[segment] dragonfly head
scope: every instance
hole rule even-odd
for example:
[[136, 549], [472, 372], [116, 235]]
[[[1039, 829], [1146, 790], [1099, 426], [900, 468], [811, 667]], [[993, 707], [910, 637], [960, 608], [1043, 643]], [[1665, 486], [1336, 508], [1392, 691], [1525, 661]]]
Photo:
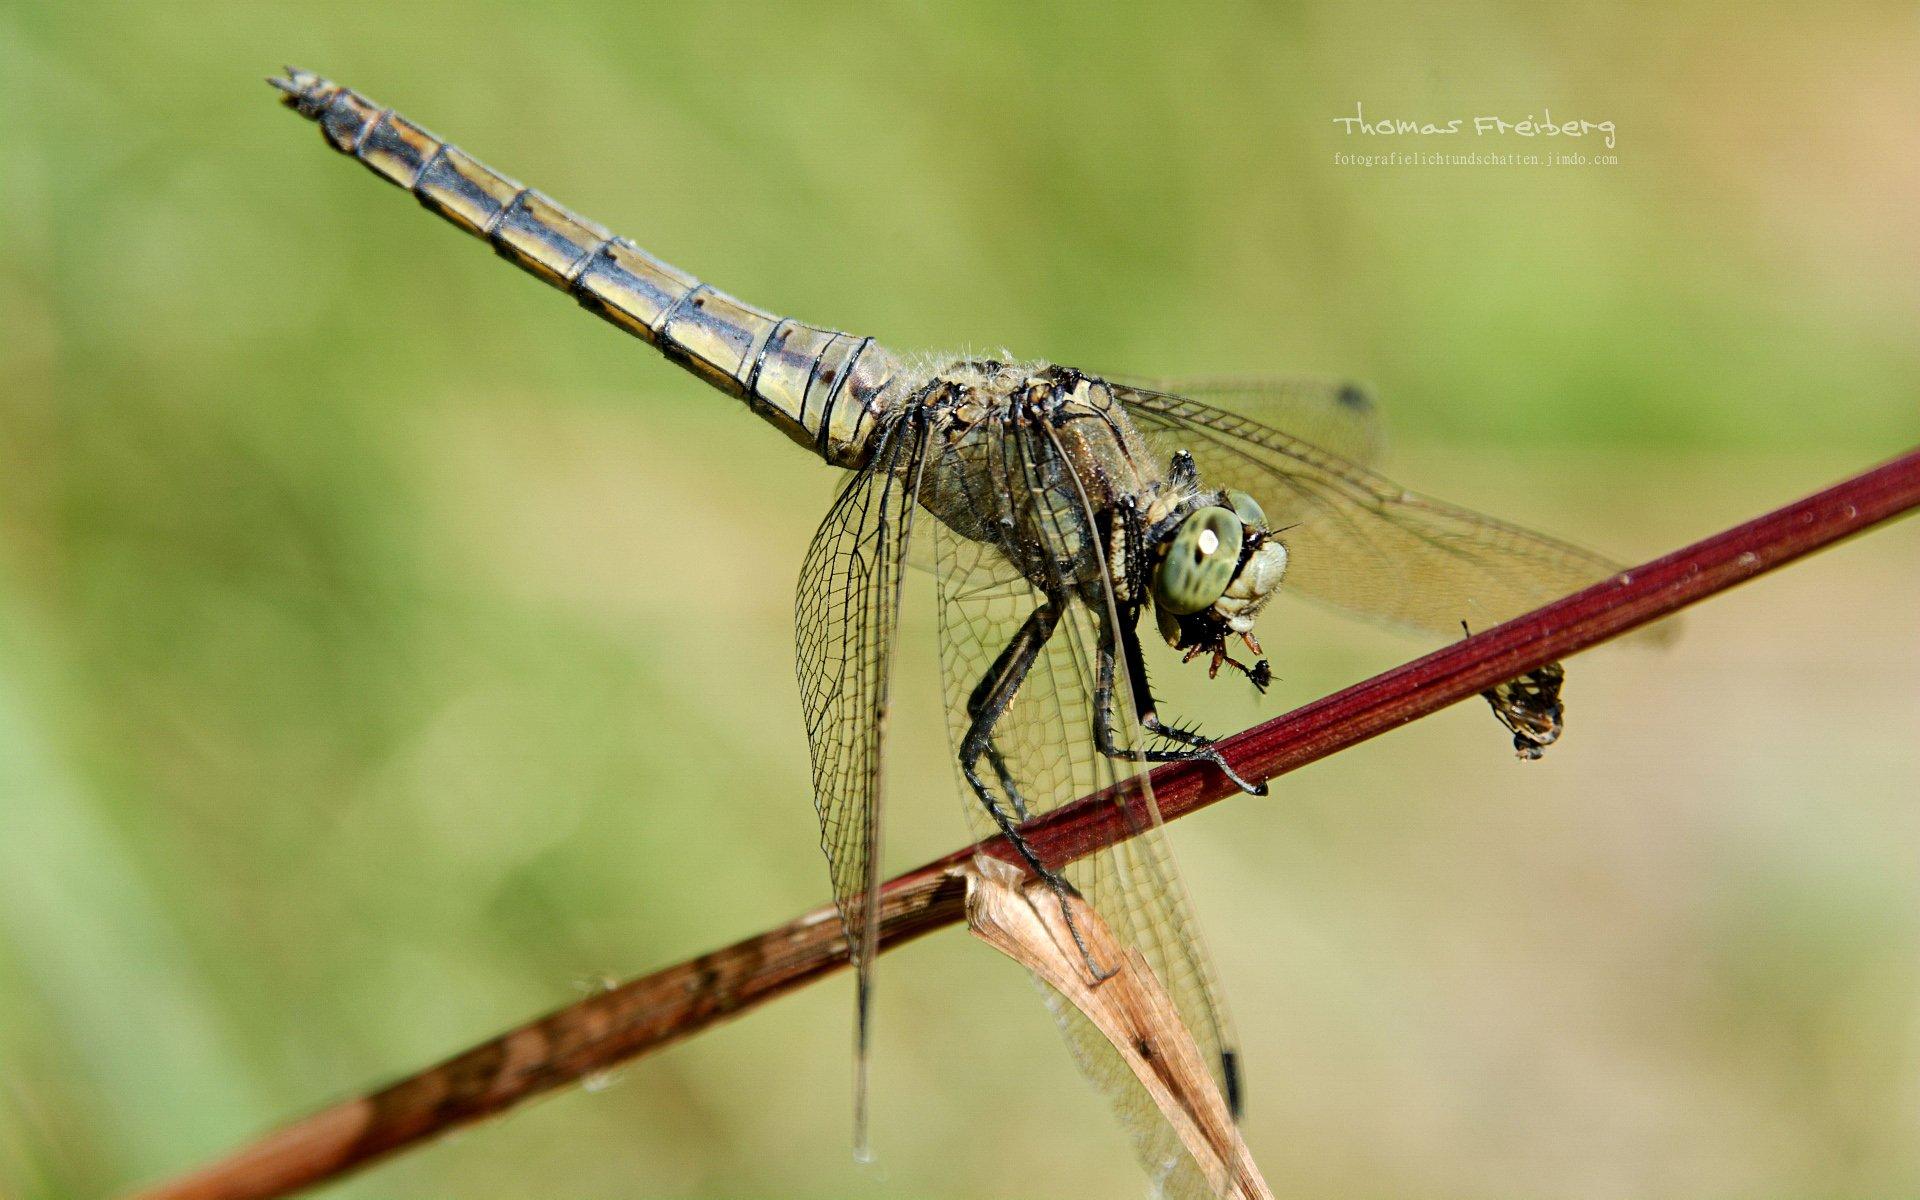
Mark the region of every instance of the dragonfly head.
[[1231, 658], [1225, 645], [1230, 637], [1239, 637], [1255, 655], [1261, 652], [1252, 632], [1256, 617], [1278, 587], [1288, 564], [1287, 548], [1269, 531], [1261, 506], [1245, 493], [1230, 491], [1218, 496], [1223, 503], [1196, 507], [1180, 519], [1165, 543], [1152, 583], [1158, 629], [1173, 648], [1185, 651], [1187, 659], [1210, 653], [1210, 674], [1227, 664], [1244, 673], [1263, 691], [1271, 675], [1264, 659], [1249, 667]]

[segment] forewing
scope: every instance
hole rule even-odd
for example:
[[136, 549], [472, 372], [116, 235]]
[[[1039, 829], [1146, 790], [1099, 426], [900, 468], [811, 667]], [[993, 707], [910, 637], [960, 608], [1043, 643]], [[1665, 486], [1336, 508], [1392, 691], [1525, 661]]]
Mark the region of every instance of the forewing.
[[856, 978], [856, 1142], [864, 1146], [865, 1093], [872, 964], [877, 938], [881, 768], [891, 666], [906, 556], [923, 462], [924, 423], [911, 413], [881, 431], [872, 461], [847, 481], [811, 542], [803, 563], [796, 599], [797, 668], [812, 765], [813, 793], [836, 901], [846, 930]]
[[[993, 745], [1006, 772], [1004, 781], [985, 759], [979, 770], [998, 800], [1026, 819], [1111, 786], [1122, 798], [1120, 812], [1133, 815], [1138, 835], [1101, 854], [1070, 864], [1048, 863], [1063, 873], [1125, 942], [1141, 951], [1169, 992], [1225, 1094], [1234, 1098], [1238, 1081], [1228, 1081], [1233, 1043], [1211, 968], [1144, 775], [1136, 764], [1107, 757], [1094, 744], [1095, 697], [1103, 643], [1113, 614], [1094, 612], [1078, 599], [1067, 600], [1057, 627], [994, 729]], [[942, 656], [947, 704], [956, 752], [969, 726], [968, 699], [1010, 639], [1047, 594], [1072, 595], [1068, 571], [1040, 572], [1046, 587], [1008, 581], [1005, 557], [998, 550], [940, 527], [934, 537], [939, 570]], [[1086, 504], [1045, 432], [1005, 424], [986, 435], [1003, 439], [1002, 453], [944, 462], [933, 469], [961, 471], [986, 509], [986, 489], [1032, 499], [1036, 535], [1062, 561], [1098, 550]], [[1137, 1080], [1091, 1023], [1049, 989], [1043, 989], [1082, 1070], [1112, 1102], [1155, 1183], [1169, 1195], [1209, 1195], [1204, 1180]], [[1116, 741], [1131, 750], [1143, 744], [1123, 678], [1114, 699]], [[998, 830], [963, 778], [962, 795], [976, 830], [985, 836]]]
[[1622, 568], [1605, 558], [1570, 544], [1403, 489], [1370, 470], [1289, 433], [1188, 397], [1117, 385], [1114, 395], [1165, 453], [1184, 448], [1194, 456], [1205, 484], [1246, 491], [1258, 501], [1290, 553], [1282, 588], [1394, 625], [1452, 637], [1464, 621], [1481, 630], [1618, 573]]
[[1369, 390], [1356, 382], [1332, 378], [1273, 376], [1248, 376], [1175, 380], [1122, 379], [1115, 383], [1129, 392], [1195, 400], [1223, 409], [1309, 444], [1358, 466], [1376, 466], [1386, 451], [1386, 438], [1377, 403]]

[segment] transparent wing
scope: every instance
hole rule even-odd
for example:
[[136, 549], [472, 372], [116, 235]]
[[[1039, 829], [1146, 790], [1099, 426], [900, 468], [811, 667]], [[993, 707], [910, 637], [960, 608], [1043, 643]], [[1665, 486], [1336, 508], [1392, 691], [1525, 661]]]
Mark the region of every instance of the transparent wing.
[[1364, 467], [1377, 466], [1386, 452], [1386, 438], [1377, 403], [1369, 390], [1356, 382], [1332, 378], [1270, 376], [1250, 376], [1175, 380], [1119, 379], [1115, 386], [1143, 393], [1196, 400], [1234, 413]]
[[1206, 484], [1244, 490], [1260, 503], [1290, 552], [1282, 588], [1394, 625], [1452, 637], [1465, 620], [1477, 629], [1496, 624], [1619, 572], [1619, 565], [1584, 549], [1403, 489], [1370, 470], [1281, 430], [1184, 396], [1118, 385], [1114, 393], [1140, 426], [1168, 452], [1183, 448], [1194, 456]]
[[871, 462], [845, 484], [810, 544], [802, 566], [796, 601], [797, 668], [812, 765], [813, 793], [835, 898], [847, 933], [856, 979], [856, 1146], [863, 1150], [872, 963], [878, 930], [878, 884], [882, 738], [887, 714], [891, 656], [898, 619], [903, 573], [923, 460], [923, 423], [910, 413], [876, 435], [881, 439]]
[[[1123, 941], [1141, 951], [1171, 995], [1227, 1097], [1236, 1098], [1231, 1030], [1145, 775], [1135, 763], [1105, 756], [1095, 745], [1096, 695], [1114, 615], [1108, 595], [1097, 613], [1080, 598], [1067, 599], [1055, 627], [993, 729], [990, 752], [979, 769], [995, 799], [1022, 821], [1104, 788], [1113, 787], [1138, 836], [1102, 853], [1069, 865], [1052, 863], [1094, 907]], [[1045, 544], [1027, 562], [1051, 560], [1054, 570], [1036, 570], [1045, 586], [1009, 577], [1007, 558], [999, 550], [936, 525], [943, 676], [956, 754], [973, 721], [969, 703], [1006, 648], [1049, 597], [1074, 596], [1086, 564], [1099, 552], [1091, 515], [1056, 447], [1041, 432], [1008, 423], [975, 435], [1002, 439], [1001, 451], [935, 464], [973, 489], [1031, 498], [1036, 540]], [[1045, 986], [1041, 987], [1083, 1071], [1115, 1107], [1156, 1187], [1174, 1196], [1210, 1196], [1204, 1179], [1133, 1075], [1092, 1024]], [[1116, 673], [1114, 740], [1125, 749], [1141, 749], [1142, 738], [1123, 672]], [[977, 833], [991, 836], [998, 828], [962, 776], [962, 795]]]

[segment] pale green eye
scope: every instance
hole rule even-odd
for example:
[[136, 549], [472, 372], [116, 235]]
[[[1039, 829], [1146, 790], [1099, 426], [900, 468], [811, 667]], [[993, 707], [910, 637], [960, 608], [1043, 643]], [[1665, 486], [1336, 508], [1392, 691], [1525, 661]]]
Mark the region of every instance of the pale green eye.
[[1233, 510], [1247, 527], [1266, 528], [1266, 519], [1263, 509], [1251, 495], [1240, 491], [1228, 491], [1226, 495]]
[[1155, 578], [1155, 595], [1169, 612], [1181, 615], [1196, 613], [1212, 605], [1232, 582], [1242, 549], [1244, 535], [1241, 517], [1223, 507], [1204, 507], [1190, 514], [1179, 527]]

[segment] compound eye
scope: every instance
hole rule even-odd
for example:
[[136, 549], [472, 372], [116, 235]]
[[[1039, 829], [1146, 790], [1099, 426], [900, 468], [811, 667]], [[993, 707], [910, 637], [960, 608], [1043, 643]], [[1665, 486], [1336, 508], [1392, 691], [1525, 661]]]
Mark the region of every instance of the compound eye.
[[1189, 615], [1207, 608], [1220, 598], [1235, 576], [1244, 540], [1242, 518], [1224, 508], [1210, 506], [1196, 510], [1182, 522], [1156, 575], [1154, 586], [1156, 597], [1167, 610], [1178, 615]]
[[1226, 493], [1226, 497], [1234, 512], [1246, 526], [1258, 529], [1266, 529], [1266, 519], [1263, 509], [1251, 495], [1237, 490], [1231, 490]]

